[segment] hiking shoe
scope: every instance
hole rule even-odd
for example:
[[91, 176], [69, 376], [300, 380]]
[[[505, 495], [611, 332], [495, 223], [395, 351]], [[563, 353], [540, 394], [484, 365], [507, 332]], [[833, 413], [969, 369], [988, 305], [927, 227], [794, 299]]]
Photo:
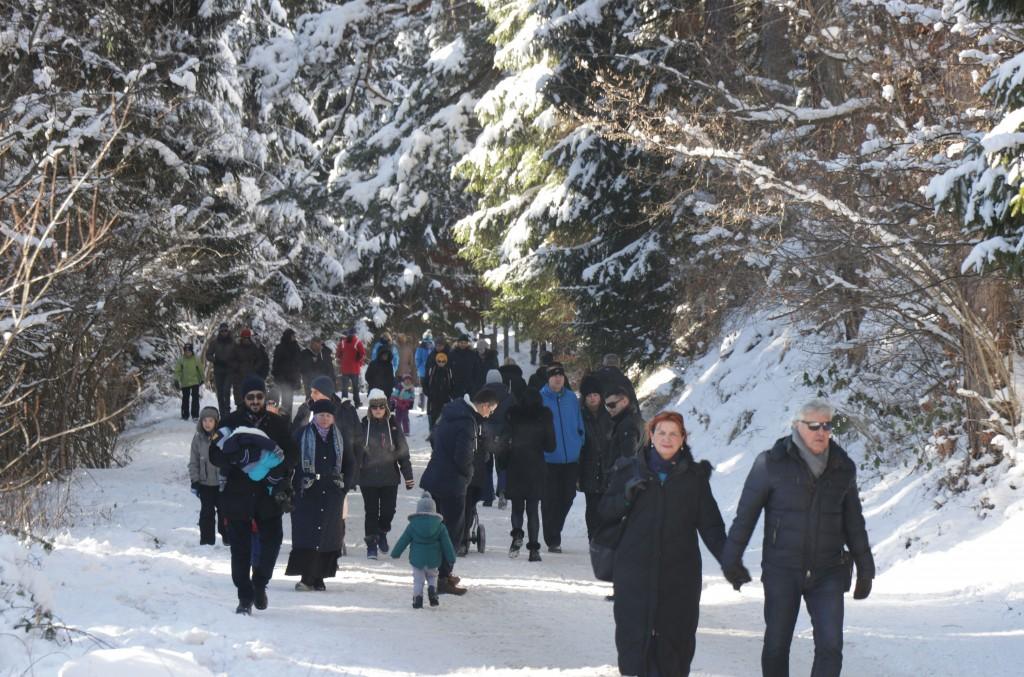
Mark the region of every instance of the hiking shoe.
[[296, 583], [294, 589], [300, 592], [306, 592], [313, 591], [314, 587], [305, 583], [301, 581]]
[[417, 609], [423, 609], [423, 595], [416, 595], [413, 597], [412, 608]]
[[428, 586], [428, 598], [430, 607], [435, 607], [439, 606], [439, 602], [438, 595], [436, 588], [432, 586]]
[[461, 581], [461, 577], [457, 576], [451, 573], [448, 577], [449, 581], [455, 584], [457, 584]]
[[378, 560], [378, 545], [374, 542], [367, 544], [367, 558], [371, 560]]
[[250, 601], [240, 600], [238, 605], [236, 609], [236, 614], [247, 615], [251, 615], [252, 609], [252, 602]]
[[529, 555], [528, 562], [538, 562], [542, 561], [540, 554], [538, 549], [533, 549], [529, 551]]
[[439, 578], [438, 583], [437, 590], [439, 594], [450, 594], [460, 596], [466, 594], [467, 590], [466, 588], [458, 586], [457, 582], [453, 582], [451, 577], [446, 578]]
[[558, 554], [562, 553], [562, 549], [560, 545], [554, 545], [548, 547], [548, 552]]
[[268, 607], [268, 599], [265, 588], [262, 588], [254, 590], [254, 605], [257, 610], [266, 610]]
[[377, 546], [380, 553], [385, 554], [389, 553], [389, 546], [386, 533], [379, 533], [377, 539]]

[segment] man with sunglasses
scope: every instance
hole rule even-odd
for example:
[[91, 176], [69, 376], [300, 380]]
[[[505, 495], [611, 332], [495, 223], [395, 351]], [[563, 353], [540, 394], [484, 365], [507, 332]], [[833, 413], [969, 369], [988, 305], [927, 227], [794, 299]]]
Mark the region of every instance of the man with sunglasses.
[[639, 413], [635, 400], [631, 399], [630, 390], [624, 384], [613, 384], [605, 392], [604, 405], [612, 420], [611, 441], [605, 467], [606, 474], [610, 473], [612, 467], [618, 459], [631, 457], [637, 454], [647, 443], [646, 423]]
[[759, 455], [749, 472], [721, 559], [725, 577], [737, 590], [751, 578], [742, 563], [742, 556], [762, 510], [765, 514], [762, 571], [766, 628], [761, 663], [764, 677], [780, 677], [789, 675], [789, 652], [802, 598], [812, 621], [815, 651], [811, 675], [818, 677], [839, 676], [842, 665], [844, 593], [850, 589], [854, 562], [857, 576], [853, 599], [865, 599], [870, 593], [875, 570], [857, 486], [855, 465], [843, 449], [831, 438], [834, 410], [827, 401], [816, 399], [803, 405], [792, 420], [792, 433], [777, 440], [773, 448]]
[[[290, 433], [287, 417], [273, 414], [267, 410], [267, 391], [263, 380], [258, 374], [249, 374], [241, 383], [243, 405], [221, 421], [221, 431], [232, 431], [241, 427], [259, 429], [276, 447], [275, 453], [282, 460], [263, 474], [256, 475], [246, 470], [246, 465], [257, 457], [255, 449], [240, 449], [236, 455], [246, 458], [235, 458], [212, 445], [210, 454], [211, 462], [221, 468], [221, 473], [226, 479], [221, 497], [221, 507], [229, 523], [232, 580], [237, 589], [239, 603], [235, 613], [250, 614], [253, 606], [262, 611], [268, 607], [266, 588], [271, 578], [283, 538], [282, 513], [290, 509], [290, 478], [298, 458], [297, 446]], [[255, 520], [259, 533], [259, 552], [254, 563], [252, 557], [251, 525]]]

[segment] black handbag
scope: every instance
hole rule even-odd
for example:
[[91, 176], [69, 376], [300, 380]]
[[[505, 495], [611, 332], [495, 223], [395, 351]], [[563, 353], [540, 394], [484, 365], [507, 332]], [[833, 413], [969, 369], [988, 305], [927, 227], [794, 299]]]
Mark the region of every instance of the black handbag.
[[628, 513], [617, 522], [609, 523], [596, 532], [590, 542], [589, 551], [591, 563], [594, 575], [597, 580], [611, 582], [613, 578], [613, 567], [616, 550], [623, 534], [628, 517]]

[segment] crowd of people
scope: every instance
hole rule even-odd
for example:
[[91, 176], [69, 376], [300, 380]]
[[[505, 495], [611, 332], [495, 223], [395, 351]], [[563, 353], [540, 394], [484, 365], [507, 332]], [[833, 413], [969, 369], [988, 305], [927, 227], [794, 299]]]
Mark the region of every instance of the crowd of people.
[[[789, 432], [756, 459], [746, 480], [735, 518], [728, 532], [712, 491], [711, 464], [693, 457], [682, 415], [666, 410], [644, 421], [633, 384], [622, 370], [619, 357], [611, 353], [573, 389], [565, 366], [544, 350], [528, 381], [513, 359], [499, 366], [497, 351], [483, 341], [474, 349], [466, 333], [449, 342], [425, 333], [414, 354], [416, 373], [400, 373], [401, 359], [391, 336], [383, 333], [367, 350], [353, 328], [338, 342], [334, 357], [316, 336], [301, 350], [291, 329], [284, 331], [270, 367], [265, 352], [244, 328], [236, 344], [224, 324], [205, 353], [213, 368], [220, 409], [198, 407], [197, 389], [203, 375], [190, 344], [173, 372], [182, 393], [182, 418], [198, 420], [188, 465], [193, 490], [200, 500], [200, 544], [214, 544], [217, 531], [231, 550], [231, 568], [241, 614], [268, 607], [267, 587], [281, 548], [283, 515], [290, 514], [293, 540], [285, 574], [299, 577], [297, 592], [324, 591], [344, 552], [348, 493], [358, 488], [363, 497], [366, 557], [411, 555], [414, 609], [438, 605], [440, 594], [464, 595], [467, 591], [454, 571], [457, 559], [468, 555], [480, 505], [510, 507], [509, 557], [518, 558], [525, 544], [529, 563], [542, 562], [542, 545], [552, 556], [561, 553], [566, 519], [579, 491], [584, 495], [586, 529], [593, 557], [607, 557], [609, 571], [597, 574], [612, 582], [619, 670], [630, 675], [686, 675], [694, 654], [702, 583], [699, 536], [735, 590], [752, 580], [742, 557], [762, 512], [765, 516], [762, 570], [765, 633], [761, 667], [763, 675], [789, 675], [789, 648], [802, 599], [814, 626], [814, 676], [839, 675], [842, 663], [843, 595], [853, 586], [855, 600], [869, 595], [874, 567], [857, 489], [855, 465], [831, 436], [834, 409], [822, 399], [800, 405]], [[389, 543], [399, 490], [417, 486], [409, 456], [409, 412], [417, 405], [428, 417], [431, 456], [418, 482], [424, 491], [397, 541]], [[366, 382], [367, 415], [359, 418], [361, 379]], [[292, 393], [302, 388], [305, 398], [292, 416]], [[231, 412], [226, 401], [233, 393], [237, 407]]]

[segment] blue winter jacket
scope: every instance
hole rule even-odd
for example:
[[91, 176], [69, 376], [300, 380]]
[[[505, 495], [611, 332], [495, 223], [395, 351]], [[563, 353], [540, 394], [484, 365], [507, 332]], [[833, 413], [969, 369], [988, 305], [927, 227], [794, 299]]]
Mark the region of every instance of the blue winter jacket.
[[[398, 347], [392, 342], [389, 346], [392, 356], [392, 363], [394, 372], [396, 376], [399, 374], [400, 357]], [[381, 341], [377, 339], [372, 346], [371, 350], [370, 361], [375, 360], [383, 345]]]
[[559, 394], [552, 391], [549, 386], [545, 384], [540, 391], [544, 404], [552, 413], [557, 445], [553, 452], [545, 453], [545, 461], [550, 464], [566, 464], [578, 462], [580, 453], [585, 437], [585, 428], [578, 399], [574, 392], [565, 387]]
[[474, 461], [480, 430], [477, 414], [465, 400], [459, 399], [446, 403], [430, 437], [432, 451], [430, 459], [421, 477], [420, 486], [431, 493], [435, 498], [439, 496], [464, 496], [473, 475]]
[[415, 352], [415, 361], [419, 378], [422, 380], [425, 376], [427, 363], [429, 356], [434, 349], [434, 342], [429, 340], [424, 340], [417, 348]]

